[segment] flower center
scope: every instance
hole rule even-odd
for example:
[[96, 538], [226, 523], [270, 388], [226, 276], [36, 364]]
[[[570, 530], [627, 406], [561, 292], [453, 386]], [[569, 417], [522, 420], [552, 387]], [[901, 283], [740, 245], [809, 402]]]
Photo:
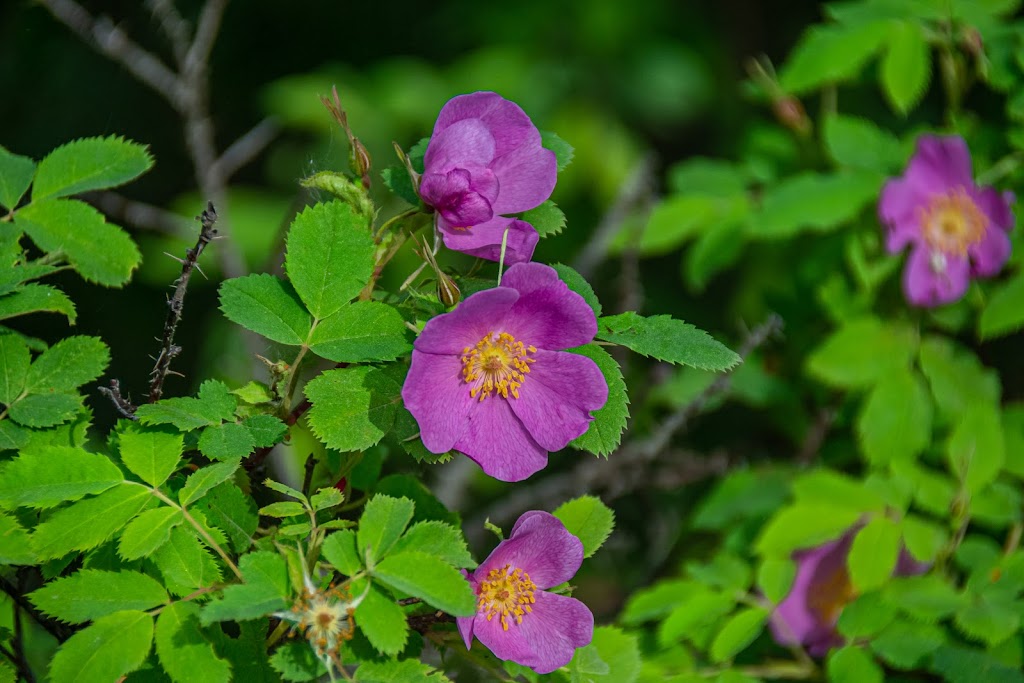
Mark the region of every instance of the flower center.
[[485, 580], [480, 583], [477, 590], [478, 598], [478, 612], [485, 613], [488, 622], [495, 616], [499, 616], [503, 630], [508, 630], [510, 621], [514, 619], [516, 624], [522, 624], [523, 614], [532, 612], [531, 604], [535, 603], [534, 593], [537, 587], [527, 573], [517, 568], [509, 572], [510, 565], [506, 564], [501, 568], [492, 569]]
[[[940, 261], [944, 271], [945, 255], [966, 256], [968, 247], [980, 241], [988, 228], [988, 218], [968, 195], [964, 188], [959, 187], [947, 193], [934, 197], [927, 207], [920, 209], [920, 218], [924, 236], [933, 253], [933, 267]], [[943, 258], [936, 258], [941, 254]]]
[[490, 331], [473, 347], [464, 348], [461, 358], [463, 366], [462, 374], [465, 382], [470, 385], [470, 395], [482, 401], [493, 393], [508, 399], [510, 394], [515, 398], [519, 399], [519, 389], [530, 371], [530, 365], [536, 360], [527, 356], [537, 352], [537, 347], [524, 345], [508, 333], [496, 334]]
[[834, 624], [838, 618], [844, 606], [856, 597], [856, 593], [854, 589], [847, 570], [845, 564], [839, 566], [830, 573], [816, 580], [808, 596], [808, 606], [825, 624]]

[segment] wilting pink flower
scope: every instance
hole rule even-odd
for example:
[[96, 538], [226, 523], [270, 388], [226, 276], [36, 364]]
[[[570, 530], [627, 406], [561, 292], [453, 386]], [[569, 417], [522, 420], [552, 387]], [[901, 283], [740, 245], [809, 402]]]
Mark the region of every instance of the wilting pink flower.
[[591, 342], [597, 330], [595, 314], [580, 295], [568, 289], [551, 267], [537, 263], [522, 263], [508, 268], [499, 287], [475, 293], [460, 303], [454, 311], [430, 319], [415, 342], [412, 363], [401, 393], [406, 406], [417, 420], [424, 446], [434, 454], [455, 449], [477, 462], [488, 475], [504, 481], [520, 481], [546, 466], [548, 452], [561, 449], [588, 429], [592, 412], [602, 407], [607, 400], [608, 386], [598, 366], [587, 357], [561, 351]]
[[1011, 245], [1007, 234], [1015, 222], [1009, 205], [1015, 200], [1012, 193], [1000, 193], [993, 188], [976, 186], [973, 180], [970, 153], [964, 140], [957, 136], [941, 137], [923, 136], [918, 141], [916, 150], [903, 176], [888, 181], [882, 191], [879, 207], [880, 219], [886, 227], [886, 247], [891, 254], [910, 246], [910, 253], [904, 270], [903, 285], [906, 298], [913, 305], [931, 307], [956, 301], [963, 296], [971, 278], [990, 277], [998, 273], [1010, 255]]
[[507, 217], [536, 207], [549, 198], [556, 182], [557, 164], [554, 153], [542, 147], [540, 133], [520, 107], [492, 92], [477, 92], [452, 98], [443, 107], [436, 122], [424, 159], [424, 169], [419, 188], [421, 199], [436, 210], [436, 224], [448, 248], [492, 260], [499, 260], [503, 235], [507, 229], [506, 263], [528, 262], [540, 237], [529, 223]]
[[523, 514], [516, 523], [509, 538], [501, 542], [484, 562], [471, 574], [464, 572], [478, 597], [477, 612], [474, 616], [457, 618], [457, 627], [468, 649], [474, 636], [499, 659], [513, 661], [542, 674], [551, 672], [567, 664], [572, 658], [576, 649], [591, 643], [595, 619], [589, 609], [581, 602], [573, 598], [548, 592], [544, 590], [563, 583], [573, 577], [583, 562], [583, 547], [578, 538], [567, 531], [560, 520], [545, 511], [531, 511]]
[[[845, 642], [836, 629], [836, 624], [844, 606], [857, 596], [850, 579], [847, 567], [847, 558], [857, 529], [848, 532], [838, 539], [813, 548], [796, 552], [793, 557], [796, 563], [796, 574], [790, 593], [776, 606], [769, 623], [775, 642], [785, 646], [802, 645], [813, 656], [824, 656], [833, 647], [841, 646]], [[906, 576], [924, 573], [930, 565], [916, 561], [902, 549], [893, 573], [897, 576]]]

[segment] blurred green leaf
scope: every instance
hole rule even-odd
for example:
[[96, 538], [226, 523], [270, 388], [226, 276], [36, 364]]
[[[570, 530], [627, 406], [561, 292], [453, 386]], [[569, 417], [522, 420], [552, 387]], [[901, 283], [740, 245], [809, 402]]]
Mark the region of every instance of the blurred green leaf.
[[922, 98], [927, 88], [931, 73], [931, 55], [924, 29], [918, 21], [912, 20], [893, 23], [889, 30], [888, 47], [881, 63], [881, 82], [885, 93], [890, 103], [899, 114], [906, 116]]
[[936, 649], [931, 657], [929, 669], [938, 674], [951, 683], [1024, 683], [1024, 673], [1017, 667], [1007, 666], [985, 652], [960, 646], [945, 644]]
[[904, 160], [898, 139], [892, 134], [866, 119], [834, 114], [824, 119], [823, 134], [826, 148], [832, 159], [837, 165], [882, 173], [889, 173], [899, 168]]
[[951, 471], [963, 480], [970, 494], [977, 493], [987, 484], [995, 479], [1003, 465], [1005, 458], [1005, 453], [1001, 423], [998, 409], [989, 404], [980, 403], [968, 407], [955, 427], [950, 437], [947, 447], [947, 455]]
[[982, 311], [978, 321], [978, 334], [981, 339], [986, 340], [1002, 336], [1020, 329], [1024, 322], [1024, 272], [1019, 272], [1009, 280], [996, 286]]
[[777, 557], [786, 557], [794, 550], [812, 547], [837, 538], [857, 521], [861, 513], [854, 509], [824, 504], [803, 504], [797, 503], [779, 511], [763, 528], [755, 545], [757, 552], [763, 555]]
[[866, 650], [855, 646], [847, 646], [830, 653], [827, 664], [828, 680], [834, 683], [883, 683], [884, 679], [883, 671]]
[[897, 620], [884, 627], [878, 635], [870, 641], [870, 647], [880, 658], [895, 668], [901, 670], [909, 670], [921, 665], [932, 652], [947, 643], [947, 636], [941, 628], [933, 625]]
[[767, 189], [764, 194], [759, 212], [751, 218], [749, 235], [752, 239], [789, 239], [803, 230], [828, 231], [854, 219], [862, 210], [877, 199], [884, 177], [881, 173], [856, 170], [840, 170], [830, 174], [807, 172], [788, 178]]
[[327, 675], [327, 669], [323, 662], [316, 655], [308, 641], [299, 640], [286, 643], [276, 649], [270, 659], [270, 663], [274, 670], [281, 674], [282, 679], [288, 681], [310, 681], [319, 680]]
[[904, 577], [893, 578], [884, 589], [884, 600], [915, 619], [931, 623], [948, 616], [965, 604], [965, 598], [954, 586], [950, 585], [949, 580], [935, 575]]
[[894, 459], [911, 459], [923, 451], [931, 442], [932, 402], [926, 387], [919, 376], [906, 370], [898, 370], [883, 376], [871, 391], [859, 414], [856, 427], [861, 446], [870, 463], [876, 466], [883, 466]]
[[858, 592], [866, 592], [880, 587], [892, 576], [901, 546], [900, 528], [896, 523], [884, 516], [878, 516], [873, 519], [856, 534], [847, 557], [847, 564], [851, 582]]
[[886, 323], [874, 318], [864, 318], [847, 322], [813, 351], [807, 360], [806, 366], [810, 374], [827, 383], [842, 388], [855, 388], [868, 387], [891, 375], [908, 367], [917, 346], [917, 340], [913, 329], [901, 324]]
[[1000, 394], [999, 379], [995, 372], [983, 366], [975, 354], [944, 337], [930, 336], [923, 339], [920, 346], [919, 361], [922, 372], [928, 380], [939, 412], [947, 418], [958, 419], [972, 405], [978, 403], [996, 404]]
[[549, 131], [541, 131], [541, 141], [543, 147], [554, 152], [557, 162], [559, 172], [563, 171], [572, 161], [574, 157], [574, 147], [554, 133]]
[[868, 60], [877, 53], [889, 34], [889, 22], [876, 21], [866, 24], [850, 26], [834, 25], [813, 27], [806, 31], [781, 70], [779, 80], [783, 89], [795, 95], [816, 89], [823, 85], [837, 83], [851, 79], [857, 75]]
[[600, 626], [595, 628], [591, 643], [577, 650], [568, 667], [571, 672], [579, 671], [580, 664], [584, 661], [591, 662], [601, 662], [604, 666], [598, 667], [590, 666], [591, 671], [578, 680], [594, 683], [632, 683], [636, 681], [641, 669], [641, 655], [637, 636], [629, 634], [613, 626]]
[[743, 650], [760, 635], [770, 613], [763, 608], [757, 607], [742, 609], [732, 616], [724, 625], [711, 643], [710, 654], [712, 662], [720, 663], [730, 660]]

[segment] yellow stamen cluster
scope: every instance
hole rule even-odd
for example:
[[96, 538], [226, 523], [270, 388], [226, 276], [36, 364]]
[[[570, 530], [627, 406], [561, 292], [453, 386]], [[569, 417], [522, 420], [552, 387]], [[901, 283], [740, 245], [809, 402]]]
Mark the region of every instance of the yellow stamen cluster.
[[478, 596], [478, 612], [484, 613], [488, 621], [499, 615], [503, 630], [507, 631], [513, 618], [517, 624], [521, 624], [524, 614], [533, 612], [531, 605], [535, 603], [534, 593], [537, 587], [527, 573], [518, 568], [510, 571], [510, 565], [506, 564], [501, 568], [492, 569], [485, 580], [480, 583], [477, 590]]
[[463, 366], [462, 375], [465, 382], [470, 385], [470, 395], [482, 401], [493, 393], [507, 399], [510, 395], [514, 398], [519, 398], [519, 390], [530, 370], [530, 365], [536, 361], [527, 355], [537, 352], [536, 346], [527, 346], [508, 333], [495, 334], [491, 332], [486, 335], [473, 347], [464, 348], [461, 358]]
[[920, 222], [926, 241], [935, 252], [946, 254], [962, 256], [966, 255], [968, 247], [978, 242], [984, 237], [989, 222], [987, 217], [961, 186], [947, 193], [934, 197], [927, 206], [919, 209]]
[[302, 596], [291, 608], [288, 620], [295, 623], [294, 629], [301, 631], [321, 660], [326, 664], [333, 662], [340, 667], [339, 652], [342, 643], [352, 638], [354, 633], [353, 607], [348, 594], [332, 586], [323, 592], [305, 590]]

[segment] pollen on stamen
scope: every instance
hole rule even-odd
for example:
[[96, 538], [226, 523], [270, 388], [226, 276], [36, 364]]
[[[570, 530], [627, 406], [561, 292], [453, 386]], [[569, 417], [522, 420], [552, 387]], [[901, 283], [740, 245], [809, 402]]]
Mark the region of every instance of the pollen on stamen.
[[472, 347], [465, 347], [461, 356], [463, 381], [470, 386], [470, 396], [482, 401], [493, 394], [508, 399], [510, 395], [517, 400], [520, 396], [520, 390], [534, 360], [527, 355], [537, 352], [536, 347], [516, 340], [514, 336], [504, 332], [497, 334], [490, 332]]

